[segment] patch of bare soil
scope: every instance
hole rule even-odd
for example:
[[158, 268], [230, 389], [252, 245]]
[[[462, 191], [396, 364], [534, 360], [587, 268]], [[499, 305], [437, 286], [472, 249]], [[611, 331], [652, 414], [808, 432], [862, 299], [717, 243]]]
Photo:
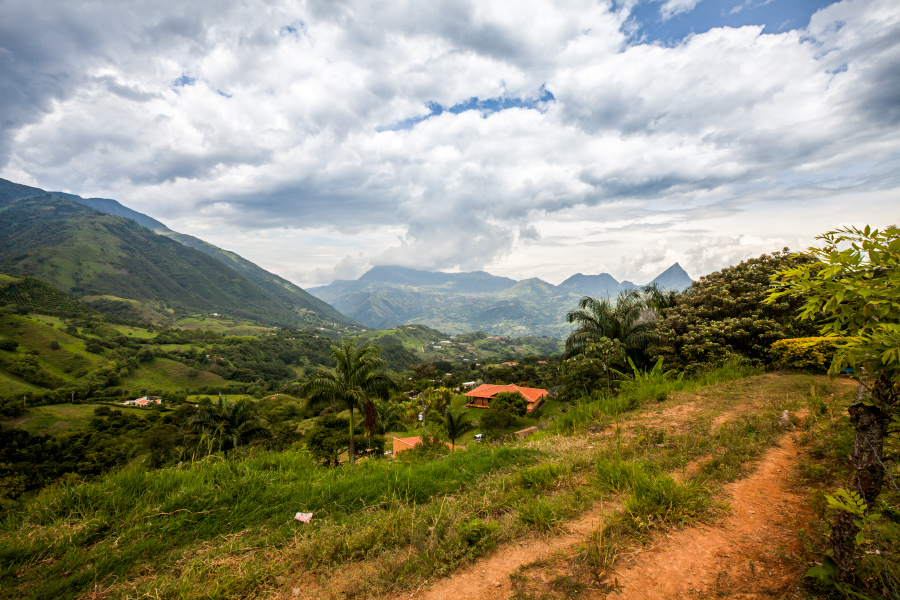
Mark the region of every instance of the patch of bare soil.
[[565, 534], [544, 539], [540, 538], [521, 540], [504, 545], [489, 555], [474, 563], [458, 569], [451, 577], [441, 579], [428, 589], [399, 595], [395, 598], [413, 598], [417, 600], [438, 600], [451, 599], [482, 600], [508, 598], [512, 592], [510, 577], [519, 567], [559, 554], [566, 555], [579, 543], [583, 542], [591, 532], [601, 527], [603, 516], [617, 508], [608, 504], [597, 503], [592, 509], [570, 524]]
[[[810, 518], [803, 498], [791, 489], [790, 477], [798, 455], [794, 442], [786, 435], [779, 446], [769, 449], [753, 473], [725, 487], [733, 511], [717, 526], [700, 526], [666, 533], [635, 553], [621, 560], [609, 578], [616, 578], [623, 587], [617, 597], [626, 600], [668, 600], [674, 598], [790, 598], [797, 593], [796, 583], [802, 576], [792, 558], [799, 550], [796, 538], [798, 523]], [[590, 597], [605, 598], [606, 594], [597, 592]]]

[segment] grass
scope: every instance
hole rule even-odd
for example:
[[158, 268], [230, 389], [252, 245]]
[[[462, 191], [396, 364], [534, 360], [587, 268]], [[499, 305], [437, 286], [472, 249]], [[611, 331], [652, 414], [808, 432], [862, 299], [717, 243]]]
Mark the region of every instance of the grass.
[[173, 392], [187, 388], [224, 384], [225, 380], [219, 376], [209, 372], [193, 369], [181, 363], [169, 359], [155, 358], [149, 363], [142, 363], [138, 371], [121, 381], [120, 385], [132, 389], [161, 390], [165, 392]]
[[[29, 407], [27, 414], [4, 422], [4, 424], [24, 430], [31, 434], [60, 434], [85, 429], [94, 416], [94, 410], [102, 405], [89, 403], [87, 404], [64, 404]], [[138, 407], [120, 406], [115, 410], [121, 410], [144, 417], [149, 414], [149, 410]]]
[[551, 435], [571, 433], [577, 429], [592, 424], [605, 425], [604, 417], [615, 417], [634, 410], [645, 403], [663, 401], [671, 394], [677, 392], [687, 392], [722, 383], [746, 378], [762, 371], [739, 361], [731, 361], [696, 378], [689, 379], [652, 381], [624, 390], [618, 395], [610, 396], [598, 390], [585, 402], [573, 408], [554, 421], [545, 435]]
[[[356, 468], [324, 469], [315, 465], [308, 455], [294, 452], [266, 453], [240, 461], [206, 460], [183, 469], [146, 471], [136, 465], [96, 482], [46, 490], [20, 514], [9, 516], [0, 527], [0, 598], [69, 598], [93, 588], [94, 582], [137, 578], [148, 569], [163, 571], [193, 554], [209, 555], [208, 542], [240, 535], [255, 548], [274, 549], [293, 539], [305, 549], [298, 554], [308, 566], [370, 554], [375, 540], [372, 530], [359, 530], [361, 514], [418, 511], [433, 498], [458, 493], [475, 479], [513, 466], [534, 463], [540, 453], [524, 448], [495, 447], [453, 454], [441, 461], [412, 465], [382, 461], [365, 462]], [[377, 536], [378, 544], [407, 544], [415, 532], [399, 528], [389, 518]], [[313, 512], [316, 520], [303, 530], [291, 518], [296, 511]], [[173, 593], [197, 574], [184, 573], [188, 581], [169, 571], [168, 593]], [[249, 582], [241, 580], [225, 584], [233, 593]], [[353, 531], [336, 538], [328, 534], [346, 528]]]
[[[717, 499], [720, 483], [738, 477], [781, 433], [773, 424], [781, 410], [796, 407], [808, 388], [807, 378], [763, 376], [694, 390], [705, 406], [676, 430], [659, 428], [654, 412], [620, 414], [622, 427], [611, 435], [559, 435], [507, 445], [477, 445], [430, 462], [363, 460], [356, 467], [320, 468], [303, 452], [266, 452], [225, 460], [215, 457], [179, 467], [147, 472], [139, 463], [94, 482], [52, 487], [0, 522], [0, 598], [146, 597], [223, 598], [290, 596], [292, 586], [332, 598], [399, 595], [473, 560], [505, 542], [559, 532], [566, 523], [598, 501], [619, 508], [566, 568], [566, 578], [553, 577], [554, 594], [585, 588], [584, 572], [607, 570], [623, 548], [643, 541], [652, 530], [714, 517], [723, 506]], [[694, 392], [683, 391], [654, 406], [664, 411]], [[752, 410], [734, 414], [751, 393], [760, 395]], [[295, 512], [313, 512], [313, 521], [303, 526], [291, 518]], [[686, 464], [698, 466], [687, 476]]]

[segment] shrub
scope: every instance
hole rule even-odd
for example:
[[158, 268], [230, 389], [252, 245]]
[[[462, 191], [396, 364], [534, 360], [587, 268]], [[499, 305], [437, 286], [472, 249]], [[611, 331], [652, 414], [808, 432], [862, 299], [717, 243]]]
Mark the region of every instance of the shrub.
[[527, 401], [525, 397], [518, 392], [500, 392], [493, 397], [490, 402], [491, 409], [500, 410], [504, 410], [513, 415], [521, 417], [525, 415], [527, 410]]
[[515, 419], [514, 415], [505, 409], [497, 409], [491, 408], [484, 412], [480, 420], [481, 428], [494, 432], [510, 427]]
[[779, 340], [773, 343], [771, 347], [772, 354], [776, 362], [780, 367], [801, 370], [809, 370], [817, 372], [826, 372], [832, 361], [835, 351], [835, 338], [814, 337], [794, 338]]

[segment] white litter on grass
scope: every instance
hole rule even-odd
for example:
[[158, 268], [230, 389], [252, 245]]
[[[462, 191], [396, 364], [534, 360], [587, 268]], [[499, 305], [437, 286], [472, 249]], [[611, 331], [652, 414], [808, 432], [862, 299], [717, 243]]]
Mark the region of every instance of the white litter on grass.
[[307, 513], [297, 512], [294, 518], [299, 521], [305, 523], [309, 523], [314, 513]]

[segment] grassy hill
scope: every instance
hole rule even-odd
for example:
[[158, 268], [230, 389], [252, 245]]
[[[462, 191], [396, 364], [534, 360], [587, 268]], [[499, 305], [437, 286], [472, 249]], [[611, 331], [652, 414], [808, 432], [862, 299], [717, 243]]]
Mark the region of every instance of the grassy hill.
[[70, 296], [37, 279], [29, 277], [18, 278], [0, 273], [0, 305], [47, 315], [84, 316], [94, 313], [89, 307]]
[[[85, 429], [93, 418], [95, 409], [104, 405], [91, 403], [82, 404], [65, 404], [31, 407], [26, 415], [7, 421], [6, 426], [22, 429], [34, 435], [60, 435]], [[124, 411], [130, 414], [145, 417], [150, 414], [150, 409], [138, 407], [117, 406], [116, 410]]]
[[186, 389], [210, 385], [221, 385], [227, 382], [223, 378], [215, 374], [191, 368], [181, 363], [168, 359], [157, 358], [148, 364], [142, 364], [139, 369], [133, 374], [120, 380], [120, 384], [131, 389], [160, 390], [167, 392], [174, 392]]

